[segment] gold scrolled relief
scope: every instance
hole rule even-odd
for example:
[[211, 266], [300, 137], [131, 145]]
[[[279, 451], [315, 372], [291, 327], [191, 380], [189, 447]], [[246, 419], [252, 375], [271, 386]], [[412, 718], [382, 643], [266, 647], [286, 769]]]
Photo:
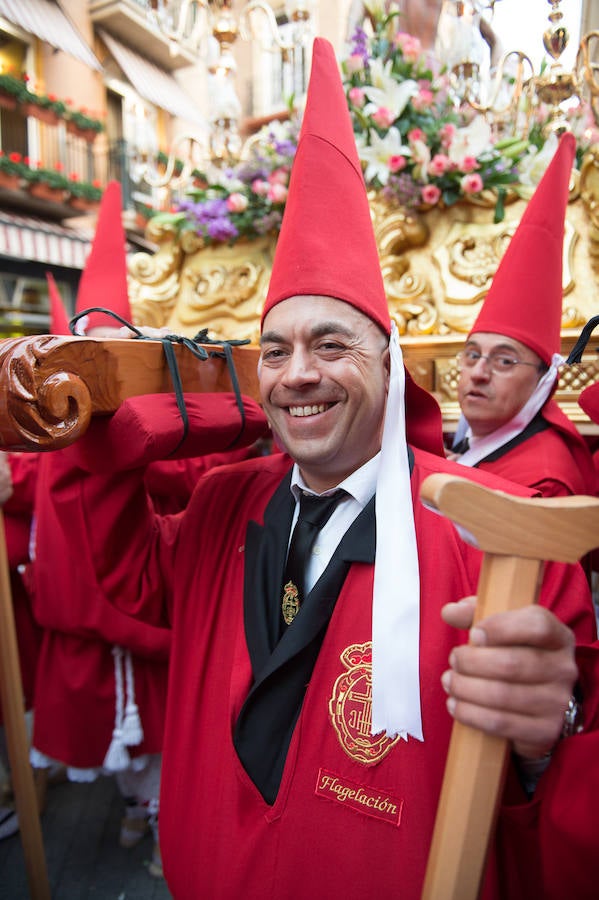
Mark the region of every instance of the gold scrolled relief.
[[388, 255], [381, 259], [381, 268], [391, 317], [396, 323], [399, 334], [423, 335], [435, 333], [440, 330], [439, 316], [436, 309], [431, 284], [427, 279], [410, 271], [410, 265], [405, 258]]
[[233, 246], [210, 246], [186, 259], [181, 275], [178, 302], [168, 322], [169, 326], [183, 334], [193, 335], [206, 327], [211, 337], [231, 340], [246, 339], [257, 341], [259, 330], [259, 320], [269, 281], [276, 238], [266, 237], [250, 242], [239, 242]]
[[584, 156], [580, 174], [580, 196], [589, 219], [589, 241], [588, 251], [590, 256], [596, 259], [599, 255], [599, 145], [594, 145]]

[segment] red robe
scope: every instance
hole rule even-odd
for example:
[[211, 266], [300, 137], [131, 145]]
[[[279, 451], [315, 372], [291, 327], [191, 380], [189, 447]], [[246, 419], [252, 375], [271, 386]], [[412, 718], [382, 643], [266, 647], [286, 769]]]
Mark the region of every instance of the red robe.
[[[417, 499], [421, 482], [433, 470], [465, 475], [462, 468], [417, 450], [412, 482], [421, 571], [421, 689], [425, 740], [392, 741], [369, 735], [369, 714], [372, 566], [354, 562], [344, 583], [307, 689], [274, 806], [267, 805], [241, 765], [232, 742], [233, 727], [253, 679], [244, 626], [244, 559], [248, 519], [261, 523], [264, 509], [291, 464], [283, 454], [219, 469], [201, 480], [184, 515], [159, 519], [147, 507], [142, 474], [85, 476], [70, 485], [82, 508], [103, 509], [98, 528], [85, 532], [85, 553], [100, 561], [119, 521], [119, 563], [103, 570], [103, 588], [122, 608], [155, 623], [168, 607], [173, 636], [161, 793], [161, 846], [167, 883], [176, 900], [239, 900], [305, 900], [309, 897], [360, 900], [396, 893], [409, 900], [420, 896], [451, 726], [440, 681], [452, 646], [467, 638], [441, 623], [440, 606], [475, 591], [481, 555], [461, 541], [450, 522], [424, 508]], [[504, 799], [509, 829], [500, 822], [498, 848], [489, 866], [484, 898], [544, 896], [542, 860], [551, 857], [552, 845], [537, 847], [538, 834], [527, 803], [515, 779], [510, 780]], [[541, 599], [575, 630], [580, 640], [593, 640], [596, 631], [588, 589], [580, 566], [548, 565]], [[68, 528], [73, 499], [56, 490], [55, 499], [64, 528]], [[490, 482], [473, 470], [470, 477]]]
[[25, 703], [26, 709], [33, 708], [34, 686], [42, 633], [33, 616], [30, 596], [23, 577], [23, 569], [29, 563], [29, 543], [37, 475], [38, 453], [9, 453], [13, 490], [12, 495], [2, 508], [4, 520], [12, 599]]
[[[60, 514], [57, 510], [49, 480], [59, 457], [53, 454], [45, 456], [41, 465], [40, 486], [36, 507], [36, 562], [34, 568], [35, 612], [45, 629], [39, 659], [36, 714], [34, 721], [33, 746], [42, 753], [71, 767], [87, 769], [101, 767], [110, 744], [115, 721], [115, 671], [112, 648], [115, 644], [132, 651], [135, 692], [145, 738], [138, 746], [127, 748], [131, 757], [162, 751], [171, 633], [160, 616], [149, 625], [124, 615], [108, 602], [94, 577], [90, 561], [78, 552], [79, 540], [61, 543]], [[199, 477], [212, 467], [234, 459], [246, 458], [251, 451], [244, 449], [197, 458], [154, 462], [145, 471], [145, 480], [155, 510], [164, 514], [184, 508]], [[89, 520], [82, 508], [78, 506], [69, 512], [75, 536], [97, 526], [102, 510], [93, 511]], [[118, 548], [111, 545], [107, 551], [118, 559]]]
[[597, 476], [591, 455], [585, 441], [571, 422], [563, 423], [565, 417], [552, 399], [543, 408], [543, 416], [549, 424], [548, 428], [535, 434], [518, 444], [496, 460], [477, 463], [476, 468], [502, 477], [540, 492], [545, 497], [574, 495], [578, 494], [595, 495], [597, 488]]

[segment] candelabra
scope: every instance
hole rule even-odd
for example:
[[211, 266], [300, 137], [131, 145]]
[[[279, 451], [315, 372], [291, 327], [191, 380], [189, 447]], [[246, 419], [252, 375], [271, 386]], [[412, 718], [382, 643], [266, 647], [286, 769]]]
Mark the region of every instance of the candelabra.
[[299, 48], [308, 44], [312, 34], [313, 0], [287, 0], [285, 7], [286, 20], [291, 24], [290, 35], [284, 38], [272, 8], [265, 0], [246, 0], [237, 15], [233, 9], [233, 0], [151, 0], [151, 16], [172, 46], [183, 45], [194, 50], [207, 66], [210, 114], [210, 145], [206, 152], [213, 165], [230, 164], [239, 158], [242, 146], [239, 131], [241, 107], [235, 88], [236, 64], [232, 49], [239, 36], [244, 40], [257, 40], [264, 51], [280, 53], [284, 61], [293, 63], [294, 55]]
[[[569, 33], [563, 22], [560, 0], [548, 0], [551, 8], [548, 17], [549, 23], [542, 36], [543, 45], [549, 59], [548, 64], [537, 75], [529, 57], [520, 50], [512, 50], [498, 57], [498, 44], [492, 25], [492, 16], [496, 0], [444, 0], [438, 26], [436, 49], [439, 59], [448, 69], [451, 88], [456, 104], [467, 104], [483, 115], [499, 130], [508, 126], [514, 131], [519, 127], [524, 132], [528, 132], [529, 118], [521, 115], [523, 95], [529, 101], [526, 105], [529, 115], [538, 103], [546, 104], [549, 112], [545, 128], [548, 133], [568, 130], [563, 102], [576, 98], [589, 100], [595, 119], [599, 125], [599, 66], [593, 59], [599, 32], [594, 31], [582, 37], [574, 70], [566, 70], [561, 60], [569, 41]], [[485, 57], [490, 61], [485, 71]]]

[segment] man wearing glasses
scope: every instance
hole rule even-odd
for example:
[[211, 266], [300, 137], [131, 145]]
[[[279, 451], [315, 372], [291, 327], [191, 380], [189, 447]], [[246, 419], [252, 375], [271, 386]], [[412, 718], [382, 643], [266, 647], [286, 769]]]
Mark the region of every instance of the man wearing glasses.
[[562, 249], [569, 176], [576, 145], [569, 134], [562, 139], [554, 157], [530, 202], [502, 260], [463, 350], [457, 356], [459, 373], [458, 394], [462, 415], [450, 455], [463, 465], [478, 467], [539, 491], [544, 496], [563, 496], [571, 494], [595, 494], [596, 477], [588, 448], [581, 435], [552, 398], [558, 380], [558, 368], [564, 361], [559, 354], [562, 305]]

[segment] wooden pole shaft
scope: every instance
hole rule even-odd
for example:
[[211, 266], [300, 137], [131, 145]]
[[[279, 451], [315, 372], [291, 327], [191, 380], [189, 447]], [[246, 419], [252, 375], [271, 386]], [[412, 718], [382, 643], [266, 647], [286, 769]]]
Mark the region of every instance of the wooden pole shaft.
[[[421, 900], [477, 900], [504, 782], [509, 746], [505, 739], [494, 737], [456, 721], [453, 725], [444, 778], [431, 845]], [[504, 610], [521, 608], [534, 602], [537, 598], [543, 564], [541, 560], [499, 556], [487, 553], [484, 557], [479, 582], [475, 621]]]
[[25, 712], [13, 607], [11, 594], [3, 515], [0, 509], [0, 692], [10, 766], [30, 895], [33, 900], [51, 900], [33, 773], [29, 761], [29, 745], [24, 716]]

